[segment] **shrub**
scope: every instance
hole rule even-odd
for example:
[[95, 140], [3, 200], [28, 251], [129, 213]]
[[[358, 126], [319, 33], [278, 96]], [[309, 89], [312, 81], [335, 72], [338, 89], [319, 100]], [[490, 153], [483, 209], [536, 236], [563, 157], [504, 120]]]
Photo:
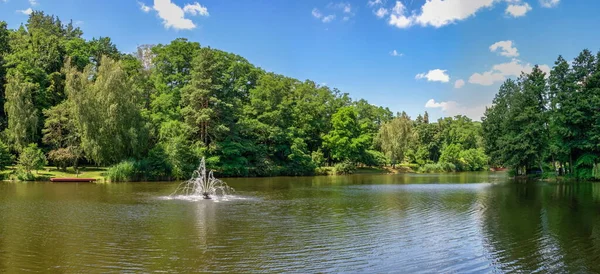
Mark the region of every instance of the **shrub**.
[[419, 170], [420, 173], [427, 173], [446, 172], [453, 172], [457, 171], [457, 167], [452, 163], [442, 162], [435, 164], [426, 164], [420, 167]]
[[385, 166], [388, 161], [387, 157], [381, 152], [373, 150], [367, 150], [365, 154], [364, 158], [362, 162], [367, 166], [376, 166], [378, 167]]
[[107, 171], [107, 177], [110, 182], [128, 182], [133, 181], [137, 179], [136, 163], [135, 161], [127, 160], [128, 161], [123, 161], [115, 165], [110, 167]]
[[315, 175], [329, 175], [329, 173], [333, 171], [333, 168], [329, 167], [317, 167], [315, 170]]
[[450, 163], [454, 164], [457, 169], [462, 170], [462, 166], [461, 168], [462, 163], [460, 155], [461, 151], [463, 150], [461, 145], [459, 144], [450, 144], [443, 149], [439, 159], [439, 162], [446, 163]]
[[324, 155], [320, 148], [316, 151], [313, 151], [311, 154], [311, 158], [314, 164], [318, 167], [322, 166], [324, 164], [325, 160]]
[[475, 171], [484, 170], [486, 166], [488, 161], [488, 157], [482, 149], [471, 149], [465, 150], [459, 153], [461, 165], [461, 170], [468, 171]]
[[419, 172], [422, 173], [429, 173], [440, 172], [440, 169], [438, 164], [425, 164], [419, 168]]
[[339, 163], [335, 165], [333, 169], [333, 173], [337, 175], [351, 174], [356, 170], [356, 166], [352, 163], [347, 161], [345, 162]]
[[37, 146], [38, 145], [32, 143], [27, 146], [21, 153], [19, 157], [18, 164], [19, 168], [23, 169], [26, 173], [31, 173], [31, 170], [36, 170], [43, 169], [46, 164], [47, 164], [47, 160], [44, 154]]
[[20, 181], [35, 181], [35, 176], [30, 172], [28, 172], [22, 169], [18, 169], [15, 174], [16, 178]]
[[172, 176], [172, 167], [168, 160], [168, 156], [165, 152], [162, 146], [157, 146], [149, 151], [147, 158], [143, 159], [144, 160], [136, 162], [136, 169], [140, 174], [140, 178], [144, 178], [147, 180], [169, 180]]

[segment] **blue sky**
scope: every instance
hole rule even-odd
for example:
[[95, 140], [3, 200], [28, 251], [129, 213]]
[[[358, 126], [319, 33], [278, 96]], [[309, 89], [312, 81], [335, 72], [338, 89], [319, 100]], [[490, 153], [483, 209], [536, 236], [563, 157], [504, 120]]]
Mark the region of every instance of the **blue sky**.
[[559, 54], [571, 61], [584, 47], [597, 51], [600, 40], [598, 34], [600, 1], [536, 0], [369, 0], [350, 1], [208, 0], [103, 0], [0, 0], [0, 19], [8, 22], [10, 28], [16, 28], [27, 19], [28, 9], [39, 10], [59, 16], [64, 22], [71, 19], [81, 27], [86, 38], [110, 36], [122, 52], [133, 52], [138, 45], [164, 43], [182, 37], [243, 56], [254, 64], [267, 70], [304, 80], [309, 79], [347, 92], [355, 99], [364, 98], [373, 104], [388, 107], [394, 111], [405, 111], [412, 117], [427, 110], [433, 118], [463, 114], [478, 120], [505, 78], [513, 78], [523, 70], [528, 71], [535, 64], [541, 64], [543, 69], [550, 69]]

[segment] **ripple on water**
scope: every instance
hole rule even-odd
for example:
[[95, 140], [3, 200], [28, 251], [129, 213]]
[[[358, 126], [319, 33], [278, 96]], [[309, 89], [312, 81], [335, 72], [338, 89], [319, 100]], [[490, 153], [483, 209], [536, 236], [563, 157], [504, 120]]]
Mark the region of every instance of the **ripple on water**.
[[161, 196], [171, 191], [162, 185], [121, 184], [93, 186], [64, 186], [58, 191], [44, 187], [39, 191], [28, 192], [41, 186], [29, 185], [27, 190], [7, 191], [0, 197], [0, 272], [230, 272], [291, 272], [300, 273], [333, 272], [395, 273], [536, 272], [597, 272], [598, 268], [593, 263], [599, 256], [597, 204], [578, 204], [577, 211], [571, 210], [575, 202], [587, 199], [585, 193], [567, 199], [564, 205], [553, 190], [516, 186], [493, 186], [486, 184], [399, 185], [381, 184], [305, 186], [287, 188], [279, 186], [247, 193], [242, 186], [236, 185], [236, 195], [206, 201], [201, 197]]

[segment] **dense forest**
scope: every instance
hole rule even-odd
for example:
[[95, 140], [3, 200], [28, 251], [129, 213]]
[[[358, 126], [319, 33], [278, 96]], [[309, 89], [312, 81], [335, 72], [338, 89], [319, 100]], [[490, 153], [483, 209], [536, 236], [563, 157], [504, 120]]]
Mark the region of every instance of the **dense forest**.
[[492, 163], [511, 167], [518, 174], [547, 172], [560, 174], [583, 180], [600, 179], [600, 52], [595, 55], [587, 49], [583, 50], [570, 64], [560, 55], [548, 76], [536, 66], [530, 74], [522, 74], [517, 81], [509, 80], [504, 82], [495, 98], [491, 107], [486, 110], [482, 125], [485, 146]]
[[406, 113], [392, 113], [389, 109], [372, 105], [364, 100], [353, 100], [345, 93], [307, 80], [302, 81], [262, 70], [241, 57], [180, 38], [166, 44], [140, 46], [134, 54], [121, 53], [108, 37], [82, 39], [82, 30], [71, 23], [63, 24], [59, 18], [35, 11], [31, 14], [27, 23], [14, 30], [8, 29], [6, 23], [0, 21], [0, 98], [4, 111], [0, 113], [0, 166], [18, 165], [18, 171], [27, 174], [48, 164], [64, 169], [86, 165], [110, 166], [111, 180], [163, 180], [188, 178], [202, 157], [206, 157], [208, 166], [221, 176], [254, 176], [303, 175], [351, 172], [356, 166], [383, 166], [410, 165], [423, 171], [481, 170], [489, 163], [484, 148], [481, 123], [462, 116], [430, 121], [427, 113], [412, 120]]

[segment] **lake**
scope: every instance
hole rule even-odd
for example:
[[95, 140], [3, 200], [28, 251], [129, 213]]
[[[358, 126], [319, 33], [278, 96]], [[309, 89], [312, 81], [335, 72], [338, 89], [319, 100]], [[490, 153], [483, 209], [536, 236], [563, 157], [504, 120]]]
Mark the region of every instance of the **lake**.
[[451, 272], [600, 272], [600, 184], [584, 183], [574, 184], [516, 183], [508, 180], [506, 173], [481, 173], [324, 176], [320, 177], [231, 178], [224, 180], [237, 191], [230, 199], [193, 201], [164, 199], [177, 187], [177, 183], [62, 184], [0, 182], [0, 273], [30, 272], [59, 273], [84, 272], [254, 272], [342, 272], [375, 273], [398, 272], [410, 273]]

